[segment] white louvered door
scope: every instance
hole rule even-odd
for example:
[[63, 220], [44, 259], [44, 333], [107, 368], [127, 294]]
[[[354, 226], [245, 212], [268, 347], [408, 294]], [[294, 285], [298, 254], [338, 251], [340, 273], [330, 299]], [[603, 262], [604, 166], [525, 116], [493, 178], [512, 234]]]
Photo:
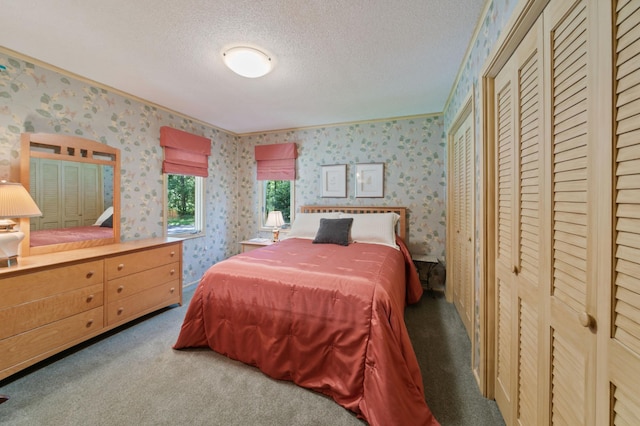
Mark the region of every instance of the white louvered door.
[[542, 72], [543, 60], [541, 44], [542, 40], [542, 20], [540, 19], [496, 77], [497, 156], [496, 199], [498, 216], [496, 242], [496, 287], [497, 319], [496, 400], [508, 424], [537, 424], [541, 409], [538, 392], [542, 365], [539, 350], [540, 336], [541, 266], [542, 228], [541, 224], [543, 160]]
[[453, 257], [450, 264], [454, 267], [449, 281], [453, 287], [453, 301], [461, 318], [469, 336], [471, 338], [473, 319], [473, 269], [474, 265], [473, 250], [473, 187], [474, 164], [473, 156], [472, 121], [473, 117], [470, 113], [457, 130], [453, 139], [453, 195], [452, 206], [453, 212], [454, 246]]
[[[508, 425], [640, 425], [640, 0], [551, 0], [543, 11], [541, 24], [534, 25], [494, 79], [495, 177], [495, 337], [496, 345], [495, 398]], [[543, 97], [532, 98], [536, 84]], [[533, 33], [543, 40], [541, 44], [531, 42]]]
[[614, 240], [612, 244], [613, 266], [612, 284], [603, 295], [608, 301], [607, 306], [612, 307], [612, 313], [606, 311], [600, 326], [603, 339], [599, 340], [599, 367], [606, 372], [606, 380], [598, 387], [602, 397], [598, 398], [600, 423], [608, 421], [613, 425], [640, 425], [640, 1], [619, 0], [614, 3], [613, 45], [614, 59], [613, 69], [614, 89], [614, 106], [613, 203]]
[[558, 425], [594, 425], [595, 414], [596, 330], [595, 322], [597, 278], [595, 265], [599, 262], [596, 256], [597, 206], [595, 201], [598, 195], [593, 166], [596, 159], [596, 128], [594, 79], [595, 55], [586, 47], [594, 41], [592, 2], [587, 0], [573, 1], [552, 1], [545, 11], [545, 45], [549, 47], [549, 59], [547, 97], [550, 104], [546, 115], [549, 125], [551, 152], [549, 161], [551, 186], [550, 198], [551, 212], [547, 228], [551, 230], [551, 266], [546, 304], [549, 310], [545, 325], [548, 331], [546, 350], [550, 356], [549, 366], [550, 394], [550, 423]]
[[496, 139], [496, 172], [495, 183], [497, 224], [496, 225], [495, 265], [496, 275], [495, 285], [496, 325], [496, 358], [495, 399], [507, 424], [512, 424], [513, 391], [513, 349], [515, 345], [512, 327], [515, 307], [513, 302], [514, 278], [511, 270], [513, 263], [513, 234], [514, 220], [513, 215], [514, 193], [514, 115], [512, 79], [513, 73], [513, 60], [511, 60], [502, 69], [495, 79], [495, 94], [494, 98]]

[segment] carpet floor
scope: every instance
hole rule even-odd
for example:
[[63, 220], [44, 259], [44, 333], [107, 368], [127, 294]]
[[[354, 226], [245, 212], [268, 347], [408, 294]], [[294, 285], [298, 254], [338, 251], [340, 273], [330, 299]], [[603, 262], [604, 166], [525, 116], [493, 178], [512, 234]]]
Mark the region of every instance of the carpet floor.
[[[162, 310], [64, 352], [0, 382], [0, 394], [8, 394], [11, 398], [0, 406], [0, 424], [15, 426], [54, 425], [134, 425], [138, 426], [155, 425], [324, 425], [341, 426], [366, 424], [325, 396], [301, 388], [288, 382], [270, 379], [255, 368], [229, 359], [209, 350], [174, 351], [171, 347], [176, 339], [195, 286], [184, 291], [185, 305]], [[443, 426], [491, 426], [504, 424], [495, 403], [481, 396], [470, 368], [470, 343], [454, 307], [442, 298], [425, 294], [420, 302], [407, 308], [405, 315], [407, 324], [422, 370], [426, 399], [435, 416]]]

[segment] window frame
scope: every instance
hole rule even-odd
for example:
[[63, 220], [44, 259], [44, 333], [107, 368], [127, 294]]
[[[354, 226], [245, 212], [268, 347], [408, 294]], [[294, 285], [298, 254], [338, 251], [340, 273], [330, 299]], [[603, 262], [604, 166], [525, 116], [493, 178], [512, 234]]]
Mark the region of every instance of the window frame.
[[[186, 239], [202, 237], [206, 236], [206, 211], [205, 194], [206, 178], [201, 176], [196, 176], [187, 174], [171, 173], [163, 173], [163, 223], [163, 233], [165, 237]], [[195, 176], [195, 213], [194, 222], [195, 232], [171, 233], [168, 232], [168, 175]]]
[[[278, 180], [282, 181], [284, 179], [271, 179], [267, 180], [259, 180], [259, 216], [258, 223], [260, 231], [272, 231], [273, 227], [265, 227], [266, 215], [265, 201], [266, 193], [265, 189], [268, 182]], [[290, 222], [286, 228], [280, 228], [280, 232], [287, 233], [291, 229], [291, 225], [295, 218], [295, 180], [288, 180], [290, 183], [290, 201], [289, 214]]]

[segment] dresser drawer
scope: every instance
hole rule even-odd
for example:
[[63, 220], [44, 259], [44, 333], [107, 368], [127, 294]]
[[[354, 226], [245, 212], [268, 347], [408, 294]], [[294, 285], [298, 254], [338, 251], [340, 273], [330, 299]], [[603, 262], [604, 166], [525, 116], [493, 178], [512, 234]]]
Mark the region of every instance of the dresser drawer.
[[175, 262], [169, 264], [157, 267], [108, 281], [107, 286], [107, 301], [109, 302], [130, 296], [137, 293], [150, 288], [156, 287], [161, 284], [174, 281], [178, 278], [180, 270], [180, 262]]
[[45, 358], [49, 355], [84, 340], [86, 335], [97, 335], [103, 327], [103, 308], [99, 307], [29, 331], [0, 341], [0, 377], [5, 377], [2, 371], [11, 367], [15, 370], [25, 367]]
[[103, 260], [97, 260], [30, 273], [21, 274], [6, 278], [0, 279], [0, 310], [6, 308], [57, 295], [64, 292], [103, 283]]
[[107, 325], [110, 326], [140, 316], [157, 309], [177, 303], [181, 303], [180, 280], [177, 279], [170, 282], [159, 285], [140, 291], [132, 296], [109, 302], [107, 308]]
[[12, 306], [5, 309], [0, 309], [0, 340], [5, 338], [81, 313], [99, 307], [103, 305], [103, 285], [101, 283], [70, 291]]
[[180, 244], [172, 244], [148, 250], [127, 254], [106, 259], [106, 269], [107, 279], [110, 280], [139, 272], [159, 266], [175, 262], [179, 262], [181, 257]]

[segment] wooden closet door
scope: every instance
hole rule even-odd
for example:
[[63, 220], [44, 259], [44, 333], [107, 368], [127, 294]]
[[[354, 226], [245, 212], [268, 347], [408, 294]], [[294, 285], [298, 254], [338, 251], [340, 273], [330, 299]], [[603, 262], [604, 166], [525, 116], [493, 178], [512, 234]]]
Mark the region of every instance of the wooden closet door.
[[547, 228], [551, 230], [551, 268], [545, 300], [548, 312], [545, 316], [545, 344], [542, 351], [550, 356], [548, 368], [550, 415], [549, 423], [556, 425], [593, 425], [595, 421], [596, 326], [595, 322], [598, 257], [596, 250], [598, 185], [594, 177], [594, 163], [598, 161], [596, 131], [598, 118], [594, 113], [594, 104], [597, 100], [595, 67], [597, 63], [594, 49], [597, 17], [593, 9], [596, 0], [582, 0], [578, 1], [554, 0], [545, 8], [545, 46], [549, 47], [546, 80], [549, 105], [547, 116], [551, 152], [549, 157], [550, 201], [552, 207]]
[[81, 171], [81, 206], [82, 216], [81, 221], [83, 226], [91, 226], [97, 219], [104, 210], [103, 182], [102, 171], [103, 166], [95, 164], [83, 164]]
[[640, 1], [620, 0], [614, 3], [614, 69], [614, 141], [615, 145], [614, 160], [614, 210], [615, 238], [613, 244], [613, 283], [606, 295], [612, 311], [608, 316], [612, 324], [604, 323], [601, 332], [606, 334], [605, 339], [599, 341], [604, 350], [599, 351], [599, 367], [606, 372], [602, 398], [598, 398], [600, 424], [606, 421], [616, 425], [640, 425], [640, 194], [640, 62]]
[[541, 328], [541, 279], [544, 269], [542, 221], [543, 153], [543, 107], [542, 103], [543, 85], [542, 19], [539, 19], [495, 79], [498, 139], [497, 160], [497, 229], [496, 296], [498, 312], [497, 331], [496, 399], [507, 424], [539, 424], [542, 410], [540, 395], [542, 364], [539, 348]]
[[496, 140], [496, 173], [495, 182], [496, 204], [495, 209], [497, 217], [496, 229], [495, 260], [496, 280], [495, 284], [496, 328], [496, 362], [495, 399], [507, 424], [512, 424], [513, 390], [513, 360], [512, 349], [515, 345], [512, 326], [514, 322], [513, 281], [512, 267], [514, 263], [513, 244], [514, 219], [513, 215], [514, 193], [514, 100], [512, 80], [513, 74], [513, 60], [510, 60], [495, 78], [495, 93], [494, 97]]
[[470, 338], [473, 326], [473, 269], [474, 265], [473, 250], [473, 207], [472, 203], [474, 191], [473, 186], [473, 158], [472, 115], [469, 114], [454, 135], [453, 164], [453, 192], [454, 198], [453, 203], [454, 247], [452, 263], [454, 269], [450, 282], [453, 287], [453, 301]]

